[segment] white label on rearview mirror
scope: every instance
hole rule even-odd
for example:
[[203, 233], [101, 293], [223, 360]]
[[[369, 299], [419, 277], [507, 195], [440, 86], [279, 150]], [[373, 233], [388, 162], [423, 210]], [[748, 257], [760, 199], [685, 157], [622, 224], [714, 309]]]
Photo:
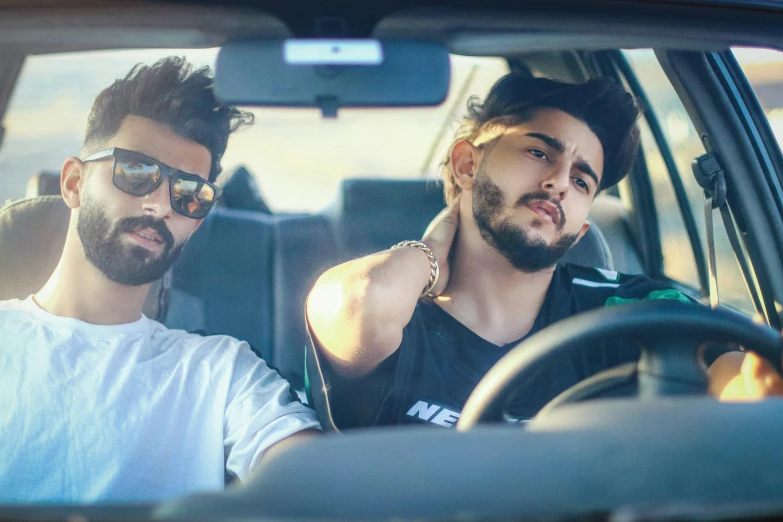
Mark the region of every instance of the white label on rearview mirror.
[[383, 52], [380, 42], [376, 40], [320, 39], [289, 39], [284, 42], [283, 55], [285, 63], [297, 65], [377, 65], [383, 62]]

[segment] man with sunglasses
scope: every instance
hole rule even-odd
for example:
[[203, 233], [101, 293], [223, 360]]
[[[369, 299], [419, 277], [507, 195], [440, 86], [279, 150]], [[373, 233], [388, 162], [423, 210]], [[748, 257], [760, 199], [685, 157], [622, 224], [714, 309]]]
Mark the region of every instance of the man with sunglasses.
[[207, 337], [170, 330], [142, 315], [142, 306], [150, 284], [166, 272], [221, 194], [214, 182], [231, 132], [252, 122], [252, 116], [216, 102], [208, 68], [195, 70], [182, 59], [169, 58], [150, 66], [139, 66], [99, 94], [90, 113], [81, 158], [67, 158], [61, 170], [61, 192], [72, 213], [61, 260], [45, 286], [27, 299], [0, 302], [0, 398], [0, 503], [152, 502], [193, 492], [223, 487], [227, 475], [245, 478], [262, 455], [313, 433], [319, 427], [313, 412], [292, 397], [289, 384], [252, 352], [247, 344], [226, 336]]

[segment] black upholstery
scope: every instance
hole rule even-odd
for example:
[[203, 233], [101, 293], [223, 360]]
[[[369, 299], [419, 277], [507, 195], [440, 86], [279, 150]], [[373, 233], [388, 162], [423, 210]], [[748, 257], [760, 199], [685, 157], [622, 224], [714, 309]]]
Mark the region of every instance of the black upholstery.
[[218, 201], [221, 205], [231, 208], [249, 210], [259, 212], [266, 214], [271, 214], [271, 211], [264, 200], [257, 182], [251, 173], [244, 167], [238, 167], [224, 184], [222, 198]]
[[421, 238], [428, 224], [437, 213], [445, 207], [442, 183], [438, 180], [414, 179], [408, 180], [361, 178], [343, 180], [339, 186], [337, 198], [333, 204], [326, 212], [334, 222], [339, 247], [344, 257], [350, 259], [386, 249], [403, 240]]
[[276, 222], [276, 241], [274, 277], [274, 364], [296, 389], [304, 389], [304, 359], [306, 340], [306, 333], [304, 313], [306, 297], [318, 276], [339, 262], [340, 258], [331, 225], [325, 217], [318, 215], [293, 215], [291, 216], [279, 216]]
[[272, 283], [274, 236], [273, 218], [261, 213], [227, 208], [215, 207], [191, 238], [174, 268], [173, 285], [166, 324], [170, 327], [212, 334], [227, 334], [249, 342], [259, 354], [268, 360], [273, 360], [272, 348]]

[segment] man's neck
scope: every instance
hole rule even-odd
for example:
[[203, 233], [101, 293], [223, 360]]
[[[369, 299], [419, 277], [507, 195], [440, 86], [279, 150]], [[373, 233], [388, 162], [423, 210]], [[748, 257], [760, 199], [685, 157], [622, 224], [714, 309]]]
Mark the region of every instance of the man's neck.
[[58, 316], [72, 318], [99, 325], [114, 325], [130, 323], [141, 319], [142, 307], [150, 285], [132, 287], [118, 284], [109, 280], [92, 265], [85, 257], [80, 243], [68, 235], [63, 255], [57, 267], [45, 285], [34, 296], [36, 303], [46, 311]]
[[497, 345], [503, 345], [521, 338], [529, 332], [543, 304], [554, 273], [554, 268], [532, 273], [523, 272], [513, 266], [481, 237], [475, 223], [471, 221], [460, 227], [451, 263], [451, 273], [447, 289], [435, 302], [446, 311], [481, 337]]

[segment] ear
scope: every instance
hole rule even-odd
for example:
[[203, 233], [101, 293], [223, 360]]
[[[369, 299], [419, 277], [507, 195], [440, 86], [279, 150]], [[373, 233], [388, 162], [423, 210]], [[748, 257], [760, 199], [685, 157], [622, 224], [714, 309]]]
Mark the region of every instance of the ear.
[[480, 157], [480, 149], [466, 140], [458, 140], [452, 147], [450, 154], [450, 167], [456, 184], [463, 190], [471, 190], [474, 180]]
[[582, 238], [586, 234], [590, 227], [590, 223], [589, 221], [585, 221], [577, 235], [577, 237], [572, 246], [576, 245]]
[[61, 171], [61, 192], [64, 200], [67, 206], [72, 209], [79, 208], [80, 206], [81, 195], [84, 184], [86, 172], [86, 166], [78, 157], [70, 157], [64, 161]]

